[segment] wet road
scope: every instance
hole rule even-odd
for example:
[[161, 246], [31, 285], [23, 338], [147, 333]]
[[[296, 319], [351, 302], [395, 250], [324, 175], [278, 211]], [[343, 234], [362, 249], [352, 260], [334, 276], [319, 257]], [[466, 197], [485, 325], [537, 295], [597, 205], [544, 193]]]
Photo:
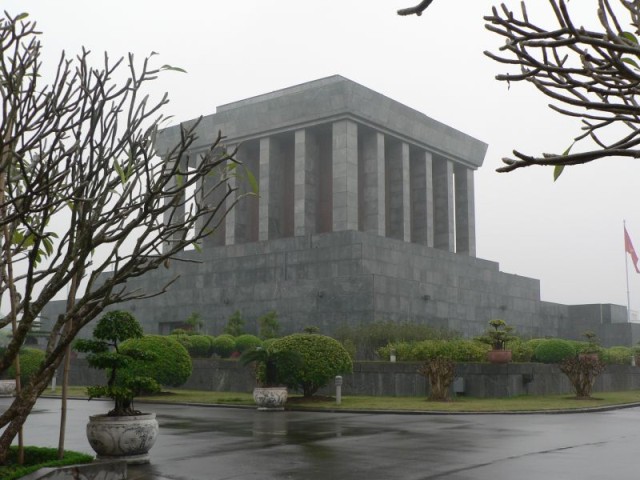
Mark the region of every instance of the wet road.
[[[269, 479], [316, 480], [361, 479], [403, 479], [495, 480], [516, 478], [520, 480], [547, 479], [559, 480], [615, 478], [619, 480], [637, 478], [640, 465], [640, 407], [597, 413], [534, 415], [422, 415], [289, 412], [260, 412], [256, 410], [158, 405], [144, 405], [143, 410], [156, 412], [162, 431], [151, 453], [151, 465], [129, 468], [129, 480], [170, 479], [175, 480]], [[59, 400], [41, 399], [25, 430], [27, 444], [57, 446]], [[104, 412], [109, 405], [99, 401], [71, 401], [66, 447], [70, 449], [92, 453], [84, 436], [87, 415]], [[8, 399], [0, 399], [1, 408]]]

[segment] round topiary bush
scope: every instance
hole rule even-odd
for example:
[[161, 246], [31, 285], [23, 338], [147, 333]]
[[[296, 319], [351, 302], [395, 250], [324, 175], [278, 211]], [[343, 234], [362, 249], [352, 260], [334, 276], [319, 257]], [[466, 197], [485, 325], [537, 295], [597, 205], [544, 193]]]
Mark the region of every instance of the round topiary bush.
[[[26, 384], [31, 376], [36, 373], [36, 372], [41, 365], [45, 357], [44, 351], [34, 348], [25, 347], [20, 350], [20, 372], [21, 370], [20, 380], [22, 385]], [[14, 379], [16, 375], [15, 364], [12, 364], [3, 375], [3, 378], [10, 379]]]
[[190, 355], [183, 345], [173, 336], [148, 335], [141, 338], [127, 340], [121, 344], [121, 351], [134, 350], [140, 350], [156, 354], [156, 359], [152, 361], [140, 362], [134, 362], [126, 367], [125, 374], [136, 376], [147, 376], [155, 379], [160, 385], [170, 387], [179, 387], [187, 381], [192, 372], [192, 364]]
[[278, 365], [278, 381], [290, 388], [302, 391], [305, 397], [310, 397], [337, 375], [351, 372], [353, 367], [351, 359], [345, 348], [336, 339], [318, 334], [295, 334], [277, 339], [271, 343], [269, 348], [276, 351], [290, 352], [294, 354]]
[[235, 350], [241, 353], [255, 348], [262, 345], [262, 340], [254, 335], [248, 334], [244, 334], [235, 338]]
[[538, 344], [534, 352], [535, 357], [538, 362], [550, 364], [553, 363], [560, 363], [566, 359], [575, 356], [577, 352], [570, 341], [559, 339], [546, 339]]
[[222, 358], [229, 358], [235, 349], [235, 338], [231, 335], [227, 334], [223, 334], [218, 336], [211, 342], [212, 346], [213, 353], [218, 356]]
[[208, 358], [211, 354], [211, 342], [207, 335], [203, 335], [196, 334], [186, 337], [189, 342], [189, 346], [185, 345], [190, 355], [195, 358]]

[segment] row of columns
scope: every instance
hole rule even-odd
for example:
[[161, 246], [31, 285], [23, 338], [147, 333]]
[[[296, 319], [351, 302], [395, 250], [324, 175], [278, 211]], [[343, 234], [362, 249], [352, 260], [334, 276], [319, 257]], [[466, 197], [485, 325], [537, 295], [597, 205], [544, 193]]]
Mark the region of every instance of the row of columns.
[[[334, 231], [357, 230], [475, 256], [474, 177], [473, 170], [348, 119], [344, 119], [329, 124], [301, 129], [245, 142], [239, 148], [237, 158], [256, 175], [259, 185], [259, 196], [242, 199], [227, 215], [216, 231], [204, 240], [204, 245], [228, 245]], [[239, 195], [248, 192], [246, 179], [239, 176], [229, 180], [232, 187], [237, 186]], [[216, 201], [222, 189], [210, 199]]]

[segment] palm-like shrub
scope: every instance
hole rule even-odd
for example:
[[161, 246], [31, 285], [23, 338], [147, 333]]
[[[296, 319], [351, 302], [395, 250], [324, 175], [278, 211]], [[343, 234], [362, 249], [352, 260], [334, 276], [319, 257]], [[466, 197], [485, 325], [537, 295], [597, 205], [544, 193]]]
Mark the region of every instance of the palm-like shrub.
[[153, 378], [158, 384], [168, 387], [179, 387], [187, 381], [192, 372], [192, 362], [188, 351], [172, 336], [148, 335], [143, 337], [128, 340], [122, 344], [121, 349], [123, 353], [136, 350], [140, 350], [152, 353], [155, 357], [152, 361], [142, 362], [131, 362], [123, 372], [129, 377], [146, 376]]
[[289, 388], [302, 391], [305, 397], [310, 397], [337, 375], [351, 372], [353, 367], [349, 354], [339, 342], [333, 338], [318, 334], [302, 334], [291, 335], [274, 340], [269, 346], [274, 350], [293, 355], [289, 358], [284, 359], [278, 367], [279, 380]]

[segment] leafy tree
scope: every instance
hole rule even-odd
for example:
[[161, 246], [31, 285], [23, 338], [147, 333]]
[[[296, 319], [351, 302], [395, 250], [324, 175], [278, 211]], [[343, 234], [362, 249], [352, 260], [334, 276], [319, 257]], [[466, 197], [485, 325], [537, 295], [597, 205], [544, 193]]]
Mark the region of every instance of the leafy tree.
[[133, 402], [134, 397], [145, 391], [158, 391], [161, 387], [155, 380], [147, 376], [123, 376], [119, 374], [135, 361], [150, 361], [156, 358], [154, 354], [142, 349], [133, 349], [125, 350], [121, 349], [121, 343], [127, 340], [143, 337], [143, 331], [139, 323], [130, 313], [123, 311], [110, 311], [99, 320], [94, 330], [92, 339], [82, 339], [77, 341], [74, 348], [80, 352], [88, 353], [87, 360], [90, 367], [107, 371], [108, 376], [107, 385], [87, 387], [88, 399], [103, 397], [113, 398], [115, 406], [107, 415], [112, 416], [140, 415], [140, 412], [134, 409]]
[[275, 338], [278, 337], [280, 329], [280, 324], [277, 316], [277, 312], [273, 311], [268, 311], [264, 316], [259, 317], [258, 322], [260, 337], [263, 339]]
[[337, 340], [323, 335], [302, 333], [291, 335], [277, 339], [268, 345], [267, 350], [280, 352], [281, 357], [278, 366], [278, 381], [290, 388], [303, 391], [304, 397], [310, 397], [337, 375], [352, 372], [352, 362], [348, 353]]
[[[521, 2], [521, 11], [519, 15], [503, 3], [499, 8], [493, 7], [491, 15], [485, 17], [487, 29], [505, 39], [499, 53], [484, 52], [490, 58], [516, 70], [496, 77], [500, 82], [528, 82], [553, 102], [550, 106], [554, 111], [580, 121], [582, 130], [564, 152], [529, 155], [516, 151], [512, 152], [515, 158], [503, 158], [505, 165], [497, 171], [506, 172], [533, 165], [553, 165], [555, 180], [567, 165], [582, 164], [607, 157], [622, 156], [640, 158], [640, 106], [638, 102], [640, 91], [640, 46], [636, 35], [640, 28], [640, 12], [637, 1], [623, 0], [596, 0], [594, 7], [594, 17], [600, 24], [598, 29], [586, 28], [573, 22], [571, 7], [581, 7], [566, 0], [549, 0], [548, 4], [554, 15], [556, 25], [540, 25], [527, 13], [525, 1]], [[431, 0], [424, 0], [417, 5], [397, 12], [405, 15], [420, 14], [431, 4]], [[592, 142], [581, 151], [574, 151], [574, 144], [588, 140]]]
[[241, 313], [238, 309], [231, 316], [228, 320], [227, 324], [224, 329], [224, 333], [235, 337], [239, 336], [245, 333], [244, 327], [245, 323]]
[[196, 333], [200, 331], [204, 324], [204, 322], [201, 318], [200, 314], [196, 312], [192, 312], [187, 318], [185, 322], [190, 332]]
[[[156, 132], [167, 119], [161, 112], [168, 100], [166, 95], [156, 101], [145, 94], [146, 85], [165, 70], [176, 70], [171, 66], [155, 67], [150, 57], [136, 63], [132, 55], [114, 62], [105, 54], [99, 67], [86, 49], [71, 59], [62, 54], [55, 75], [49, 81], [41, 71], [41, 46], [35, 24], [25, 14], [14, 16], [7, 14], [0, 18], [0, 98], [3, 104], [0, 119], [0, 299], [5, 315], [0, 318], [0, 328], [11, 325], [14, 332], [0, 360], [0, 374], [12, 365], [43, 307], [59, 293], [70, 291], [66, 311], [53, 320], [43, 362], [25, 385], [21, 386], [10, 406], [0, 416], [0, 463], [5, 461], [8, 450], [41, 393], [46, 388], [78, 332], [110, 305], [160, 294], [171, 284], [159, 285], [156, 291], [127, 290], [126, 281], [161, 266], [171, 269], [171, 260], [188, 245], [197, 244], [214, 229], [238, 198], [228, 184], [229, 177], [240, 174], [232, 154], [223, 147], [220, 135], [210, 148], [191, 158], [186, 152], [195, 141], [199, 120], [183, 125], [175, 144], [162, 145], [161, 152], [153, 145]], [[216, 189], [224, 192], [219, 202], [212, 202], [209, 192]]]

